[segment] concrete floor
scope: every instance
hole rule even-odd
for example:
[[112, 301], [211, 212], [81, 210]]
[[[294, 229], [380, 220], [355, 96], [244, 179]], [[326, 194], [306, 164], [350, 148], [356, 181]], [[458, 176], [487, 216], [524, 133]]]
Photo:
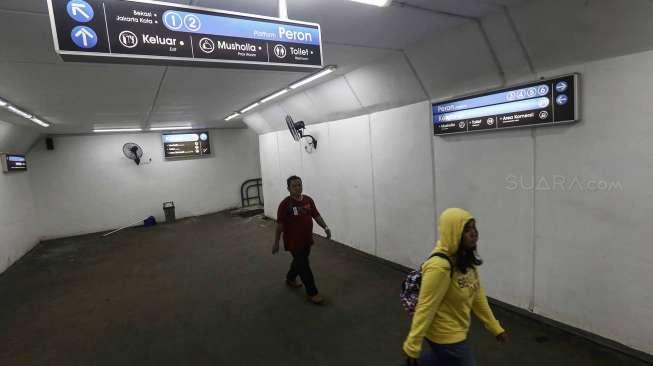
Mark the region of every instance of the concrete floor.
[[[410, 319], [399, 305], [398, 290], [405, 273], [318, 237], [311, 259], [318, 286], [329, 302], [323, 307], [307, 304], [301, 291], [287, 288], [283, 281], [290, 260], [288, 254], [270, 255], [275, 223], [258, 218], [242, 218], [221, 213], [179, 221], [175, 224], [126, 230], [107, 238], [90, 235], [42, 243], [0, 277], [0, 365], [282, 365], [286, 366], [327, 365], [402, 365], [401, 347]], [[642, 365], [646, 363], [501, 309], [495, 308], [496, 315], [510, 332], [511, 342], [501, 347], [475, 322], [470, 338], [479, 365], [547, 365]]]

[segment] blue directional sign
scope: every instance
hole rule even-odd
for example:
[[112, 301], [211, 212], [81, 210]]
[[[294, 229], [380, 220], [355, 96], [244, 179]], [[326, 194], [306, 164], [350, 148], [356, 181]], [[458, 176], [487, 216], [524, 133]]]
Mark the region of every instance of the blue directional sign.
[[90, 4], [83, 0], [70, 0], [67, 5], [66, 8], [68, 15], [73, 19], [78, 22], [85, 23], [91, 21], [94, 17], [94, 11]]
[[75, 26], [71, 32], [71, 36], [73, 41], [78, 47], [86, 49], [92, 48], [96, 46], [97, 42], [97, 35], [94, 30], [88, 27], [84, 26]]
[[550, 125], [578, 121], [578, 92], [579, 74], [571, 74], [495, 90], [432, 104], [434, 131], [435, 135], [441, 135], [496, 130], [521, 127]]
[[[46, 0], [48, 7], [53, 34], [55, 50], [65, 61], [114, 63], [119, 62], [164, 65], [233, 67], [284, 70], [305, 70], [320, 69], [324, 65], [320, 24], [228, 11], [148, 0]], [[533, 88], [524, 92], [525, 98], [536, 97], [537, 90]]]

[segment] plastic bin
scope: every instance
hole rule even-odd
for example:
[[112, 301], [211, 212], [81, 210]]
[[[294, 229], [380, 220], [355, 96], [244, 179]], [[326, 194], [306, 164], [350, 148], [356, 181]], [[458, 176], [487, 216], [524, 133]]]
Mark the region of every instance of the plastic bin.
[[175, 209], [174, 202], [170, 201], [168, 202], [164, 202], [163, 204], [163, 208], [165, 216], [165, 220], [167, 224], [171, 224], [175, 222]]

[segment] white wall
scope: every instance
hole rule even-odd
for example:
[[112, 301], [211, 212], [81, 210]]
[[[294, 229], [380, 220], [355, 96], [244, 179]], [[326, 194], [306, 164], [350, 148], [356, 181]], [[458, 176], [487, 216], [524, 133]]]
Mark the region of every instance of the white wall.
[[32, 168], [28, 167], [28, 172], [16, 172], [9, 174], [0, 174], [0, 274], [38, 243], [38, 229], [39, 225], [35, 211], [33, 197], [29, 182]]
[[[276, 217], [276, 208], [282, 199], [287, 196], [286, 177], [295, 174], [303, 178], [304, 192], [314, 198], [319, 210], [333, 232], [334, 239], [366, 252], [409, 266], [418, 264], [435, 242], [434, 196], [431, 151], [431, 129], [429, 121], [429, 103], [423, 102], [405, 107], [358, 117], [319, 124], [310, 126], [310, 134], [318, 140], [318, 149], [310, 153], [292, 139], [286, 130], [260, 135], [260, 150], [267, 216]], [[323, 234], [320, 228], [315, 227], [316, 233]]]
[[[29, 184], [32, 173], [31, 161], [28, 160], [28, 172], [16, 172], [9, 174], [0, 173], [0, 274], [38, 243], [38, 229], [39, 225], [35, 211], [33, 194]], [[25, 153], [37, 138], [39, 134], [36, 129], [20, 126], [2, 121], [0, 121], [0, 152], [13, 153]]]
[[[468, 207], [477, 218], [481, 234], [480, 253], [486, 261], [481, 270], [489, 296], [649, 353], [653, 352], [653, 317], [653, 284], [648, 280], [653, 274], [653, 253], [646, 239], [653, 235], [647, 213], [653, 211], [653, 189], [649, 184], [653, 158], [653, 149], [649, 143], [653, 128], [646, 118], [651, 107], [648, 96], [653, 93], [653, 51], [540, 72], [537, 76], [552, 76], [573, 72], [581, 72], [581, 123], [564, 126], [431, 138], [430, 103], [425, 102], [350, 119], [308, 126], [307, 132], [321, 136], [322, 147], [308, 159], [300, 144], [292, 142], [287, 131], [272, 132], [259, 138], [269, 144], [264, 155], [261, 148], [261, 165], [279, 165], [279, 189], [267, 204], [276, 205], [285, 194], [284, 178], [291, 173], [308, 174], [304, 177], [307, 194], [322, 197], [327, 223], [334, 219], [338, 224], [331, 224], [335, 239], [359, 248], [356, 237], [372, 240], [365, 250], [380, 257], [413, 267], [422, 261], [435, 240], [435, 215], [448, 206]], [[353, 169], [360, 178], [370, 172], [371, 186], [363, 186], [369, 202], [355, 206], [337, 205], [338, 197], [360, 197], [360, 184], [353, 178], [337, 178]], [[349, 225], [338, 222], [339, 218], [347, 218]], [[511, 78], [529, 78], [515, 73]], [[571, 185], [575, 177], [581, 186]], [[435, 201], [429, 190], [435, 190]], [[264, 186], [266, 194], [272, 187]], [[274, 156], [276, 140], [278, 154]]]
[[[648, 215], [653, 211], [653, 189], [650, 184], [653, 167], [653, 148], [650, 143], [653, 131], [649, 118], [651, 111], [650, 96], [653, 92], [653, 51], [551, 71], [553, 75], [577, 70], [582, 76], [581, 98], [583, 118], [581, 123], [563, 128], [536, 130], [535, 153], [536, 178], [548, 180], [548, 187], [535, 188], [535, 280], [536, 312], [648, 352], [653, 353], [653, 267], [653, 252], [649, 239], [653, 234]], [[559, 184], [555, 186], [551, 183], [557, 177]]]
[[[63, 136], [54, 136], [55, 151], [48, 151], [40, 144], [30, 153], [31, 181], [35, 195], [36, 209], [42, 225], [39, 233], [42, 238], [52, 238], [100, 231], [120, 227], [152, 215], [160, 221], [164, 219], [162, 205], [163, 201], [175, 201], [177, 218], [209, 213], [240, 205], [240, 185], [247, 179], [260, 177], [257, 137], [251, 130], [210, 130], [212, 156], [198, 159], [164, 160], [160, 133]], [[123, 156], [122, 147], [125, 142], [133, 142], [141, 145], [145, 153], [140, 167]]]

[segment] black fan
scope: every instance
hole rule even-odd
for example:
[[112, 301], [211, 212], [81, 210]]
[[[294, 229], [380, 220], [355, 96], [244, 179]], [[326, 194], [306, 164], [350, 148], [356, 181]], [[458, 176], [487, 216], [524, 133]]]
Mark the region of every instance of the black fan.
[[126, 157], [132, 160], [134, 160], [137, 165], [141, 164], [140, 163], [140, 158], [142, 157], [143, 153], [143, 152], [142, 148], [138, 145], [134, 143], [128, 142], [130, 143], [125, 143], [123, 147], [123, 152]]
[[309, 143], [315, 150], [317, 147], [317, 140], [313, 136], [304, 134], [305, 124], [303, 121], [294, 122], [291, 116], [287, 115], [286, 120], [288, 128], [292, 136], [295, 141], [300, 141], [301, 138], [307, 137], [311, 139]]

